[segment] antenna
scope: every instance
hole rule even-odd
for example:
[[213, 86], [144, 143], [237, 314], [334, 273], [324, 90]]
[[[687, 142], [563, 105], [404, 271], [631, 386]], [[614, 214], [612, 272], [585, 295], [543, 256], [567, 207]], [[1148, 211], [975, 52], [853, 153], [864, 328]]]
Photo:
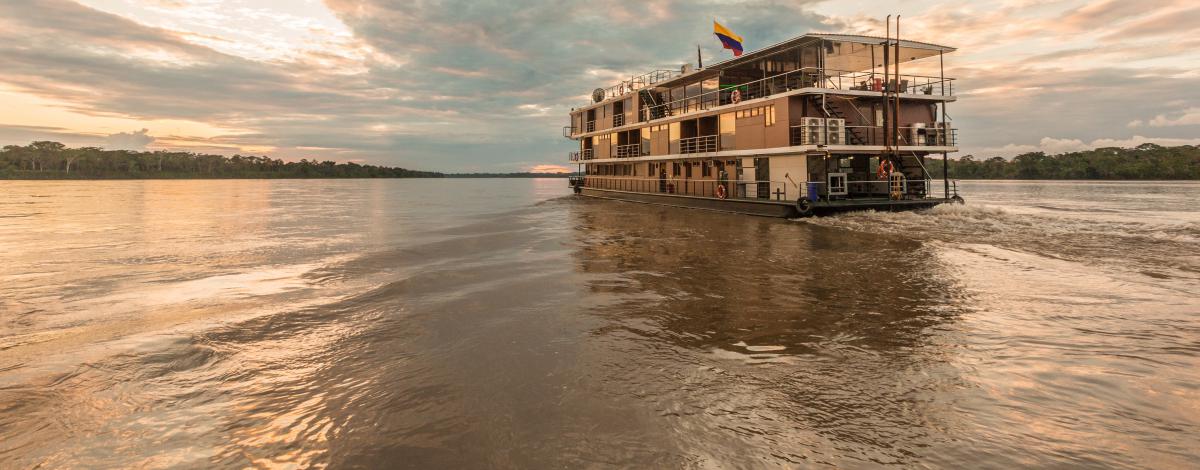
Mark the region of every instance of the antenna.
[[697, 48], [697, 69], [702, 69], [703, 67], [701, 53], [701, 48], [699, 43], [698, 42], [696, 46]]

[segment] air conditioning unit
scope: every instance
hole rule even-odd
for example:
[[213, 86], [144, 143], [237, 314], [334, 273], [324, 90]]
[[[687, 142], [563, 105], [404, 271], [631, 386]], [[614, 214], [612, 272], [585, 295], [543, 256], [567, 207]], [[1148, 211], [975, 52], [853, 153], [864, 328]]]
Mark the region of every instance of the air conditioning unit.
[[827, 142], [830, 145], [846, 145], [846, 134], [845, 119], [829, 118], [825, 120], [826, 124]]
[[825, 144], [824, 134], [825, 128], [825, 119], [817, 117], [802, 117], [803, 135], [803, 140], [802, 144], [807, 145], [820, 145]]

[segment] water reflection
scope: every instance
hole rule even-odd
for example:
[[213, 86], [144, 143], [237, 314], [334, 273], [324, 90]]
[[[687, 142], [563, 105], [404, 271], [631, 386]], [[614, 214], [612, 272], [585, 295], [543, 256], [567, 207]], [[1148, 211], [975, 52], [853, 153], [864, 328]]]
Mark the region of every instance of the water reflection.
[[[0, 467], [374, 467], [465, 468], [620, 467], [682, 468], [845, 467], [1184, 466], [1195, 459], [1198, 320], [1195, 315], [1196, 211], [1127, 194], [1098, 217], [1077, 201], [1042, 201], [1068, 217], [969, 205], [921, 214], [859, 214], [797, 222], [570, 197], [561, 181], [355, 181], [18, 183], [0, 187], [0, 262]], [[992, 197], [1003, 201], [1028, 191], [1001, 183]], [[1103, 249], [1063, 233], [1110, 241]]]
[[925, 246], [909, 238], [860, 234], [771, 219], [590, 200], [572, 211], [581, 245], [577, 255], [581, 271], [600, 277], [587, 286], [592, 292], [633, 298], [591, 309], [607, 322], [591, 334], [607, 347], [625, 352], [605, 365], [628, 384], [606, 383], [605, 388], [626, 387], [624, 392], [672, 420], [676, 440], [713, 463], [731, 464], [746, 456], [775, 456], [779, 463], [825, 462], [841, 466], [870, 463], [912, 464], [921, 448], [933, 448], [948, 435], [928, 433], [930, 424], [946, 430], [962, 425], [945, 399], [956, 388], [969, 386], [956, 365], [945, 358], [960, 346], [955, 319], [964, 312], [962, 292], [951, 273]]

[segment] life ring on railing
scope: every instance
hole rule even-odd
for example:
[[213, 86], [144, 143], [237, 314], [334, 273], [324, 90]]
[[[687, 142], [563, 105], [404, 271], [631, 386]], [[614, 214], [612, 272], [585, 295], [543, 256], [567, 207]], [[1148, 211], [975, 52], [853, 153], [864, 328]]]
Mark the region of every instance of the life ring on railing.
[[733, 104], [738, 104], [741, 100], [741, 94], [740, 90], [736, 89], [731, 93], [730, 99]]
[[715, 195], [718, 199], [722, 199], [722, 200], [727, 198], [727, 194], [726, 190], [725, 185], [721, 184], [717, 184], [715, 191]]
[[888, 179], [890, 174], [895, 171], [894, 165], [892, 163], [889, 159], [881, 159], [877, 172], [879, 179], [884, 180]]

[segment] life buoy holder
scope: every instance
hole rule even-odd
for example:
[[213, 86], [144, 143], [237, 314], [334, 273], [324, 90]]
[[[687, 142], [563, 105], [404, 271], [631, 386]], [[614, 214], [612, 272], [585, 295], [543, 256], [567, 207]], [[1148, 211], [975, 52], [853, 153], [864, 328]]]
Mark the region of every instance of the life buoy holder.
[[895, 169], [894, 166], [890, 160], [886, 159], [882, 159], [880, 163], [877, 171], [879, 179], [884, 180], [888, 179], [889, 175], [896, 170]]
[[722, 199], [722, 200], [727, 198], [727, 192], [724, 184], [717, 184], [715, 191], [715, 195], [718, 199]]
[[741, 99], [741, 94], [740, 90], [736, 89], [731, 93], [731, 103], [736, 104], [740, 103]]

